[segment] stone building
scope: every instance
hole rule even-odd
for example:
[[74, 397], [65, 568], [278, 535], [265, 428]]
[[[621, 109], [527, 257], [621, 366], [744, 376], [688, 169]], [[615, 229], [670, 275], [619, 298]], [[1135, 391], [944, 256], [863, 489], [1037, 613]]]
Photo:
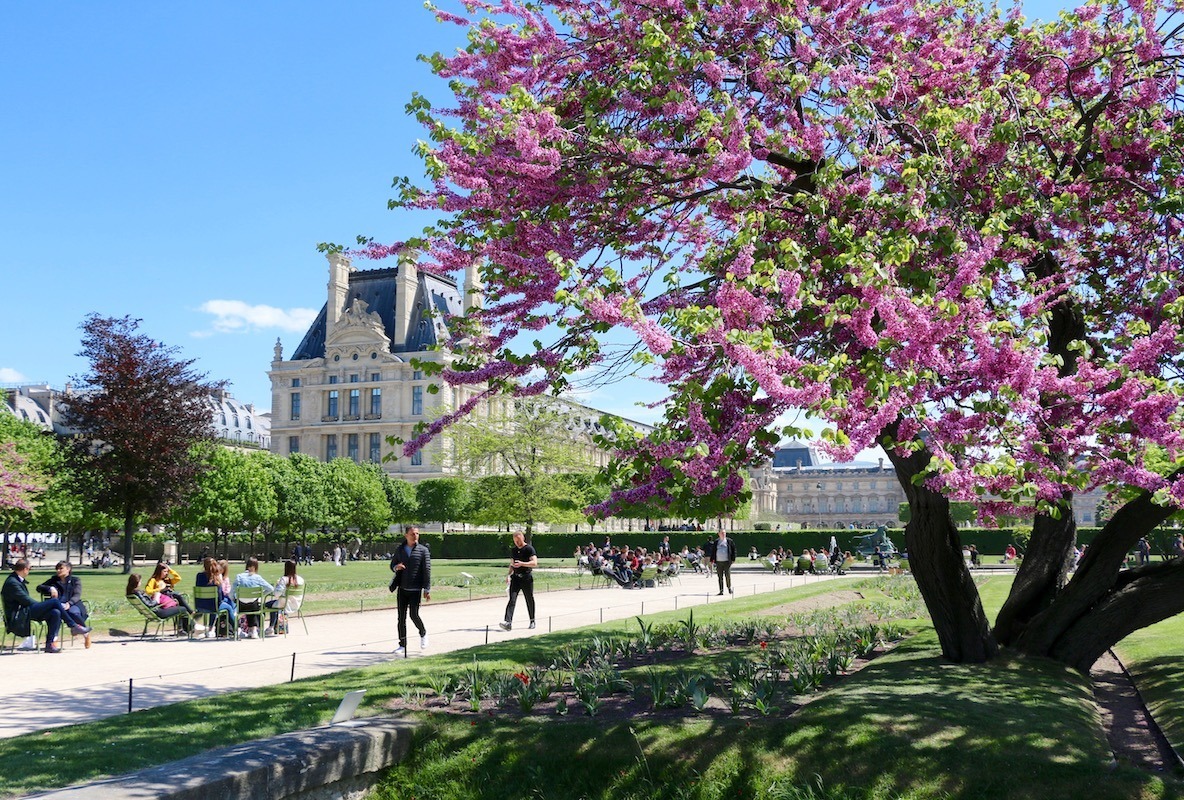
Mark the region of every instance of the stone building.
[[418, 268], [413, 253], [400, 254], [397, 267], [360, 271], [342, 254], [330, 254], [326, 304], [290, 357], [285, 359], [278, 339], [269, 375], [272, 387], [272, 452], [281, 455], [304, 453], [324, 462], [342, 456], [356, 461], [381, 463], [387, 471], [413, 481], [449, 473], [440, 438], [409, 458], [387, 442], [387, 437], [412, 438], [415, 425], [429, 419], [444, 404], [453, 409], [472, 397], [472, 388], [450, 388], [412, 364], [412, 359], [441, 364], [447, 353], [429, 349], [447, 339], [446, 320], [482, 302], [475, 267], [466, 272], [463, 297], [451, 279]]
[[[211, 426], [215, 435], [226, 446], [247, 449], [268, 449], [270, 445], [270, 414], [257, 410], [254, 405], [237, 400], [228, 390], [218, 389], [210, 394], [207, 400], [209, 408]], [[64, 390], [45, 384], [13, 385], [5, 389], [6, 402], [0, 405], [0, 411], [7, 411], [20, 418], [38, 425], [45, 430], [51, 430], [60, 435], [68, 435], [73, 432], [65, 426], [58, 406], [62, 394], [69, 394], [72, 390], [68, 383]]]
[[[858, 528], [900, 527], [898, 508], [906, 499], [892, 466], [882, 457], [875, 462], [832, 463], [828, 461], [816, 450], [802, 442], [790, 442], [777, 450], [772, 461], [752, 472], [754, 493], [753, 504], [754, 516], [758, 519], [809, 528], [845, 529], [851, 526]], [[1105, 497], [1105, 491], [1100, 489], [1075, 496], [1074, 508], [1077, 525], [1090, 527], [1098, 524], [1099, 507]]]

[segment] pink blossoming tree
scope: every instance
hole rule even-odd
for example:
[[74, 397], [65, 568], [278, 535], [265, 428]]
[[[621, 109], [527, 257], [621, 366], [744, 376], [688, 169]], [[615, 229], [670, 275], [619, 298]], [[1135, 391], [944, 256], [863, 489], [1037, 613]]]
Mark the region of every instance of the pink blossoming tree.
[[[429, 182], [400, 181], [394, 206], [439, 211], [442, 220], [417, 240], [437, 269], [456, 271], [479, 262], [489, 303], [462, 327], [446, 381], [523, 394], [555, 390], [613, 357], [605, 334], [623, 330], [637, 343], [630, 355], [671, 391], [663, 425], [646, 439], [619, 430], [616, 504], [710, 498], [712, 508], [743, 500], [743, 468], [766, 458], [782, 434], [802, 432], [774, 425], [785, 412], [803, 408], [824, 421], [823, 444], [838, 458], [879, 443], [888, 452], [912, 509], [905, 536], [911, 563], [948, 659], [984, 661], [1002, 644], [1084, 668], [1125, 634], [1184, 610], [1184, 561], [1120, 570], [1133, 543], [1184, 503], [1184, 473], [1154, 470], [1148, 455], [1184, 458], [1180, 265], [1184, 125], [1179, 114], [1180, 43], [1174, 7], [1161, 0], [1098, 0], [1045, 25], [963, 0], [903, 0], [899, 2], [756, 0], [466, 0], [462, 13], [435, 12], [469, 31], [465, 50], [427, 59], [456, 99], [439, 110], [417, 95], [409, 105], [431, 134], [421, 148]], [[1024, 514], [1033, 520], [1032, 542], [995, 626], [985, 618], [948, 506], [952, 500], [975, 500], [986, 513]], [[1074, 494], [1099, 486], [1138, 490], [1107, 523], [1070, 580]], [[408, 450], [452, 421], [445, 417]]]

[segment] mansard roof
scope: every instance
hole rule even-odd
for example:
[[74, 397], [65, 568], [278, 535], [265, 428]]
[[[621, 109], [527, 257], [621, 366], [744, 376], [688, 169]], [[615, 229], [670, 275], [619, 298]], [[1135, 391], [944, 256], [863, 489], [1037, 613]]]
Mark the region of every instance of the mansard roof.
[[[427, 349], [438, 344], [446, 330], [436, 324], [442, 320], [446, 326], [452, 317], [464, 314], [460, 292], [450, 279], [422, 270], [417, 271], [417, 294], [411, 317], [405, 346], [396, 348], [394, 344], [396, 327], [395, 312], [398, 281], [398, 267], [350, 272], [348, 308], [359, 299], [365, 303], [369, 311], [379, 314], [387, 338], [392, 342], [392, 353], [410, 353]], [[327, 307], [323, 306], [315, 320], [292, 355], [290, 360], [310, 360], [324, 357], [327, 333]], [[429, 308], [436, 316], [431, 318], [427, 312]]]

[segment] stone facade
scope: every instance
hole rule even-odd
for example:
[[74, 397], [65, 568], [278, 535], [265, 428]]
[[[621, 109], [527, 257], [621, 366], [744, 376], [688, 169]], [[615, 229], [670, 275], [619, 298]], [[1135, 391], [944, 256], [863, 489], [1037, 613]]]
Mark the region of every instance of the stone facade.
[[[907, 500], [892, 468], [883, 458], [876, 463], [825, 463], [813, 448], [801, 443], [791, 443], [778, 450], [772, 462], [752, 471], [754, 518], [805, 528], [847, 529], [851, 526], [858, 528], [900, 527], [898, 508]], [[1074, 505], [1076, 522], [1079, 527], [1097, 525], [1099, 506], [1106, 496], [1102, 489], [1076, 495]]]
[[[257, 410], [252, 404], [239, 401], [228, 391], [220, 389], [213, 392], [208, 399], [211, 426], [215, 435], [224, 445], [232, 447], [269, 449], [270, 445], [270, 417], [268, 413]], [[59, 397], [72, 391], [68, 384], [63, 391], [45, 384], [14, 386], [6, 389], [7, 402], [0, 405], [0, 411], [6, 411], [60, 435], [68, 435], [74, 432], [65, 426], [58, 405]]]

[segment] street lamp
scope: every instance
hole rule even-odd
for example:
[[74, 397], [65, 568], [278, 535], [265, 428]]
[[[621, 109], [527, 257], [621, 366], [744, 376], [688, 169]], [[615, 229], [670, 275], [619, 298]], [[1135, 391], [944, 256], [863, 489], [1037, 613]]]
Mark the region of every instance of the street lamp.
[[818, 506], [819, 522], [819, 529], [821, 530], [823, 526], [822, 518], [823, 514], [822, 507], [822, 498], [823, 484], [820, 482], [816, 484], [816, 488], [819, 492]]

